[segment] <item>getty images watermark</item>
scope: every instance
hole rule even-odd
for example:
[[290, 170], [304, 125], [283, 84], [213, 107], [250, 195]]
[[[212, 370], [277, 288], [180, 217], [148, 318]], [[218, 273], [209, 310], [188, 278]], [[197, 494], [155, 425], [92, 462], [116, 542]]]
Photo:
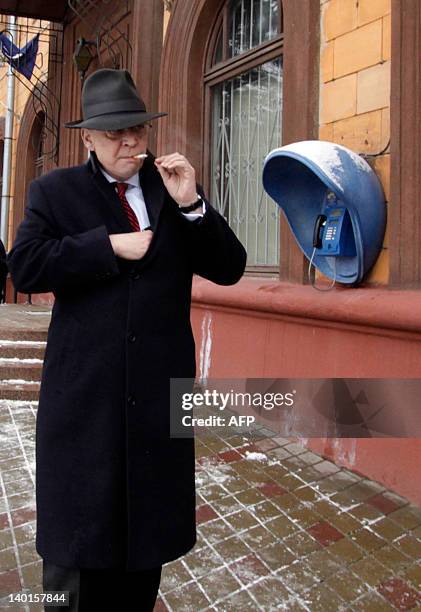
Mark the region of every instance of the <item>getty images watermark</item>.
[[[188, 392], [184, 392], [181, 397], [181, 406], [183, 411], [191, 411], [195, 407], [208, 407], [213, 410], [221, 412], [229, 409], [230, 412], [236, 408], [244, 410], [245, 408], [250, 406], [266, 410], [271, 410], [277, 407], [291, 408], [294, 403], [295, 390], [284, 394], [280, 393], [239, 392], [232, 389], [228, 392], [223, 392], [216, 389], [206, 389], [202, 391]], [[228, 417], [217, 414], [211, 414], [205, 417], [195, 416], [192, 413], [183, 415], [181, 421], [183, 426], [227, 427], [247, 425], [248, 426], [256, 422], [256, 416], [237, 413], [232, 414]]]
[[171, 380], [171, 399], [170, 412], [172, 437], [192, 437], [199, 429], [201, 434], [212, 433], [216, 429], [229, 435], [263, 428], [275, 435], [305, 437], [421, 437], [421, 412], [420, 407], [421, 379], [268, 379], [217, 379], [199, 380], [175, 378]]

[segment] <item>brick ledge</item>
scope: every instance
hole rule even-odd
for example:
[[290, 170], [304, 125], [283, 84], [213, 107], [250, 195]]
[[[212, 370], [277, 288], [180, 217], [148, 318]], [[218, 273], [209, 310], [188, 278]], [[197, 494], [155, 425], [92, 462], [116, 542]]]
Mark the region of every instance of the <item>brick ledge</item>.
[[394, 290], [378, 287], [356, 288], [336, 287], [328, 292], [320, 292], [309, 286], [301, 286], [277, 281], [273, 279], [265, 279], [253, 277], [244, 277], [234, 286], [220, 286], [199, 277], [194, 277], [192, 293], [193, 306], [200, 307], [211, 306], [246, 311], [250, 313], [261, 313], [355, 325], [410, 332], [421, 333], [421, 292], [412, 290]]

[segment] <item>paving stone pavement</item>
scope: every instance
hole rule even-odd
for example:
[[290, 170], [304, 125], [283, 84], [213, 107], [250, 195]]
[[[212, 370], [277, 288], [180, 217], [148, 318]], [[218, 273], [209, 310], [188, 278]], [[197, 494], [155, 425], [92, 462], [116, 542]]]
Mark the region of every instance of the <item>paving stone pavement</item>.
[[[232, 611], [257, 610], [363, 611], [421, 610], [421, 509], [377, 483], [340, 468], [292, 440], [278, 437], [267, 428], [256, 426], [249, 432], [239, 430], [223, 436], [214, 431], [196, 436], [196, 462], [198, 542], [192, 551], [183, 557], [164, 566], [159, 597], [154, 611], [195, 612], [202, 610]], [[27, 610], [43, 610], [39, 605], [21, 606], [7, 604], [9, 593], [41, 593], [41, 560], [35, 549], [35, 427], [37, 403], [6, 400], [0, 403], [0, 609]]]

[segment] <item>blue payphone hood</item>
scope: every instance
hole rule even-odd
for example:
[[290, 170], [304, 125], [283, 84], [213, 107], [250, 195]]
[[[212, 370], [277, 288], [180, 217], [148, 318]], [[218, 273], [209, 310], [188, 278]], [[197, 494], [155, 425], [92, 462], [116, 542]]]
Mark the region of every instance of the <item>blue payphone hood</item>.
[[[296, 142], [273, 150], [266, 157], [263, 170], [263, 186], [266, 191], [284, 211], [290, 227], [303, 253], [310, 259], [313, 251], [313, 232], [316, 218], [322, 211], [323, 202], [328, 190], [332, 191], [340, 203], [348, 209], [355, 241], [356, 255], [352, 257], [336, 257], [336, 280], [342, 283], [351, 284], [359, 283], [374, 264], [382, 247], [386, 221], [385, 198], [381, 184], [376, 174], [365, 160], [353, 151], [341, 145], [327, 141], [309, 140]], [[333, 278], [334, 269], [331, 257], [326, 257], [315, 254], [313, 264], [327, 277]]]

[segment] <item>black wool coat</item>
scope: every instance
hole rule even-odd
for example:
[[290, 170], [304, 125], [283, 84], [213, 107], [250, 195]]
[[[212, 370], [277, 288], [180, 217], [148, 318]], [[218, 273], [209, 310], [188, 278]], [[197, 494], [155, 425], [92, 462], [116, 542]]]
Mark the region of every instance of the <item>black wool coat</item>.
[[125, 260], [114, 255], [108, 235], [133, 231], [115, 191], [102, 174], [94, 155], [84, 165], [54, 170], [31, 182], [25, 214], [7, 259], [14, 287], [23, 293], [53, 292], [55, 297], [42, 373], [36, 428], [36, 455], [37, 551], [46, 561], [67, 567], [105, 568], [123, 564], [130, 570], [153, 567], [180, 557], [194, 546], [196, 539], [194, 463], [194, 439], [170, 437], [169, 378], [195, 377], [195, 347], [190, 320], [192, 277], [194, 273], [223, 286], [237, 283], [244, 271], [247, 253], [222, 216], [206, 201], [206, 215], [194, 222], [187, 220], [169, 195], [150, 156], [140, 170], [140, 181], [154, 234], [146, 255], [138, 261]]

